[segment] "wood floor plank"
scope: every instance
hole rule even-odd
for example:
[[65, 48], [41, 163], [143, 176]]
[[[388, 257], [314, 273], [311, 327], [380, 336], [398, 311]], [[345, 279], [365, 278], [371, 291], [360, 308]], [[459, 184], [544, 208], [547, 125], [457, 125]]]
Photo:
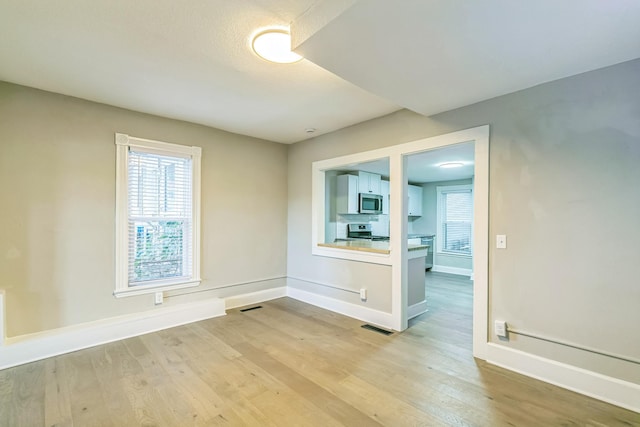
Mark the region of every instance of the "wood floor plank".
[[263, 369], [273, 375], [301, 396], [336, 420], [345, 425], [368, 425], [375, 426], [380, 424], [362, 412], [338, 398], [314, 382], [296, 372], [292, 369], [249, 344], [241, 344], [236, 347], [244, 356]]
[[0, 425], [15, 426], [35, 426], [44, 424], [45, 387], [46, 379], [44, 361], [37, 361], [13, 368], [0, 377], [3, 383], [0, 387], [0, 401], [2, 405], [0, 409]]
[[65, 368], [58, 358], [50, 358], [45, 361], [46, 377], [45, 402], [45, 425], [49, 426], [64, 427], [68, 427], [73, 426], [69, 388], [67, 382]]
[[472, 318], [473, 286], [468, 279], [441, 273], [428, 273], [426, 284], [429, 312], [411, 320], [409, 330], [387, 336], [361, 328], [362, 322], [285, 297], [260, 304], [264, 307], [253, 311], [228, 310], [228, 315], [91, 348], [38, 362], [0, 371], [0, 426], [209, 426], [216, 425], [239, 426], [442, 426], [640, 426], [640, 415], [474, 359], [472, 355]]
[[69, 399], [71, 406], [72, 421], [74, 425], [89, 426], [113, 426], [112, 417], [104, 400], [101, 385], [97, 377], [91, 361], [92, 354], [101, 351], [101, 347], [96, 347], [80, 352], [71, 353], [59, 357], [59, 361], [63, 364], [69, 390]]

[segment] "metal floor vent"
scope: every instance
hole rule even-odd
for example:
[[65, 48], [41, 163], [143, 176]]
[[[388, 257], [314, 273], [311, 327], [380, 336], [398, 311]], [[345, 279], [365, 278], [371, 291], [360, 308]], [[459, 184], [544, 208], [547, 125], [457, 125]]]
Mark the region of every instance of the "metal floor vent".
[[262, 308], [263, 307], [259, 305], [259, 306], [250, 307], [250, 308], [241, 309], [240, 312], [245, 312], [258, 309]]
[[365, 329], [380, 333], [388, 336], [389, 335], [393, 334], [393, 332], [392, 331], [388, 331], [372, 325], [368, 324], [363, 324], [365, 325], [360, 326]]

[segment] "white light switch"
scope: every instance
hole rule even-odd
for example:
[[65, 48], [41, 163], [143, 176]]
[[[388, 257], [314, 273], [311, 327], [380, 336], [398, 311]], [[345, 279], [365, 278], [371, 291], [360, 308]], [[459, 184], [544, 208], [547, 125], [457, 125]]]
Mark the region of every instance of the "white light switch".
[[496, 235], [496, 248], [501, 249], [506, 249], [507, 245], [507, 240], [506, 235]]
[[364, 301], [367, 299], [367, 290], [365, 288], [361, 288], [363, 289], [360, 289], [360, 298], [363, 302]]

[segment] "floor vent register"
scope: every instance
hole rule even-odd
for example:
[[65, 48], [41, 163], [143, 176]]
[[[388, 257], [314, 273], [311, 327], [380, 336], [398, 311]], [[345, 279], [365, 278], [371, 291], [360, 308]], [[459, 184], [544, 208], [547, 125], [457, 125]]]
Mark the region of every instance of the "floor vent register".
[[369, 324], [365, 324], [361, 326], [361, 327], [365, 329], [380, 333], [386, 335], [390, 335], [394, 333], [391, 331], [385, 330], [375, 326]]

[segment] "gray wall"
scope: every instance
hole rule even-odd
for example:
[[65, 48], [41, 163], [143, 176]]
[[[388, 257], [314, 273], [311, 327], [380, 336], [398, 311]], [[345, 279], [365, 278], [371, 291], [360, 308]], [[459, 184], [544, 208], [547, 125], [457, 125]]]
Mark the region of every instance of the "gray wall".
[[[494, 242], [496, 233], [508, 235], [508, 250], [489, 250], [490, 321], [501, 319], [518, 328], [640, 359], [640, 340], [636, 329], [640, 322], [638, 272], [640, 253], [640, 192], [637, 187], [640, 180], [640, 59], [615, 66], [560, 80], [427, 118], [406, 110], [293, 145], [289, 150], [288, 272], [292, 275], [303, 274], [310, 279], [352, 283], [368, 279], [365, 271], [376, 271], [381, 267], [311, 256], [311, 162], [410, 141], [486, 124], [491, 126], [490, 153], [490, 242]], [[494, 342], [635, 382], [640, 384], [640, 367], [529, 339], [513, 337], [511, 341], [502, 343], [492, 336]], [[375, 282], [383, 295], [390, 285], [389, 274]]]
[[215, 287], [286, 275], [287, 146], [174, 120], [166, 119], [0, 82], [0, 225], [0, 287], [7, 290], [7, 335], [14, 336], [124, 314], [154, 309], [152, 294], [116, 299], [112, 295], [114, 285], [115, 152], [114, 133], [119, 132], [139, 137], [202, 147], [202, 283], [199, 288], [170, 292], [165, 305], [213, 296], [237, 294], [280, 285], [277, 280], [265, 284], [234, 287], [213, 291]]

